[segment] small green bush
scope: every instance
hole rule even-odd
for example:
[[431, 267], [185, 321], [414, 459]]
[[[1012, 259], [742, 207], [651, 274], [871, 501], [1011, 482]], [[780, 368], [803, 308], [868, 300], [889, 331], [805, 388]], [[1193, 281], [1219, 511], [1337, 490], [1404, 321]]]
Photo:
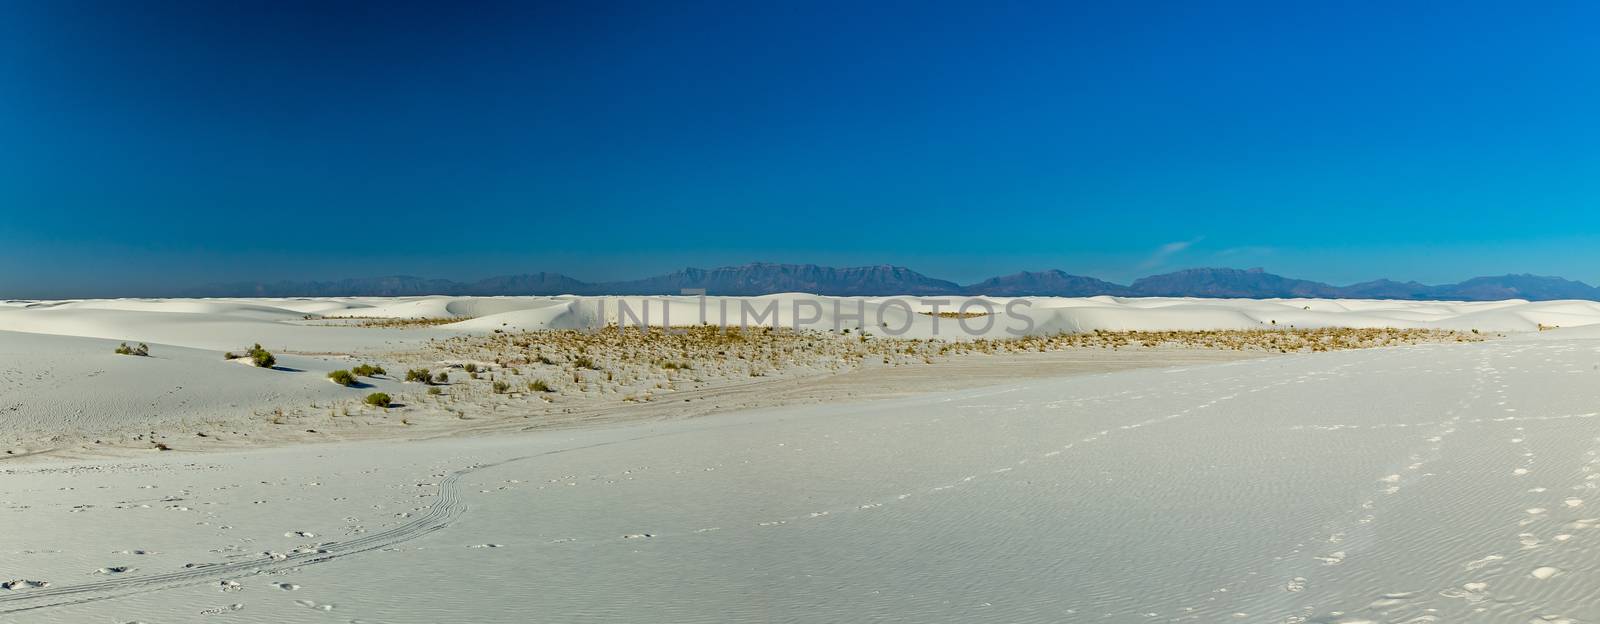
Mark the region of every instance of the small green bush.
[[337, 370], [331, 372], [326, 376], [337, 384], [348, 387], [356, 384], [356, 376], [347, 370]]
[[439, 395], [443, 392], [437, 386], [428, 388], [427, 393], [429, 395]]
[[449, 381], [449, 376], [448, 372], [442, 371], [436, 374], [433, 382], [441, 384], [448, 383]]
[[149, 348], [145, 343], [140, 343], [135, 347], [130, 347], [125, 341], [115, 349], [115, 353], [124, 355], [141, 356], [148, 356], [149, 352]]
[[417, 382], [427, 384], [431, 384], [433, 379], [430, 371], [423, 369], [412, 369], [407, 371], [405, 381], [410, 382]]
[[600, 370], [600, 368], [592, 359], [587, 356], [580, 356], [572, 360], [573, 365], [578, 368], [582, 368], [596, 370]]
[[258, 342], [247, 352], [253, 364], [258, 367], [269, 368], [274, 366], [276, 362], [275, 357], [269, 352], [263, 349]]
[[494, 393], [502, 394], [508, 391], [510, 387], [510, 383], [503, 381], [494, 381], [492, 385]]
[[231, 352], [224, 352], [224, 360], [235, 360], [238, 356]]
[[535, 380], [528, 382], [527, 386], [530, 392], [553, 392], [553, 389], [548, 384], [548, 383], [541, 379], [542, 380]]
[[352, 373], [358, 376], [372, 377], [378, 375], [383, 375], [387, 373], [382, 367], [374, 365], [362, 364], [351, 369]]
[[464, 370], [469, 373], [475, 373], [479, 370], [477, 365], [474, 363], [468, 363], [464, 365]]
[[391, 397], [385, 393], [379, 392], [375, 392], [367, 396], [364, 400], [366, 404], [379, 407], [387, 407], [391, 405]]

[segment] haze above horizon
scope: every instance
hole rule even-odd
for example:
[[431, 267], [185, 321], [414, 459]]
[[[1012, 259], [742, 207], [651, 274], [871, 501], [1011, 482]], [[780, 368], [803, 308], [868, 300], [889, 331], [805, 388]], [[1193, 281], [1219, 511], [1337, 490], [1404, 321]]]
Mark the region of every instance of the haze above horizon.
[[1600, 137], [1600, 41], [1588, 34], [1600, 7], [1576, 2], [1542, 4], [1537, 12], [1481, 3], [1336, 6], [1272, 3], [1103, 5], [910, 3], [717, 5], [492, 3], [468, 7], [343, 3], [105, 3], [10, 3], [0, 11], [0, 298], [222, 282], [331, 279], [396, 273], [461, 279], [547, 270], [599, 282], [759, 260], [844, 266], [894, 264], [963, 283], [1022, 270], [1054, 269], [1121, 282], [1189, 266], [1263, 266], [1273, 273], [1341, 285], [1379, 278], [1442, 284], [1481, 275], [1533, 273], [1600, 283], [1600, 178], [1593, 146]]

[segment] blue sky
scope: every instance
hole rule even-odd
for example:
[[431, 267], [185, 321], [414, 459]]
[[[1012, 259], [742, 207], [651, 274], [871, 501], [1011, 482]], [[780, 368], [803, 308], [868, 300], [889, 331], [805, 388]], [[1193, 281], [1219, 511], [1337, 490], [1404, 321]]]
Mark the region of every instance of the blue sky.
[[1191, 266], [1253, 267], [1340, 284], [1381, 277], [1435, 282], [1526, 271], [1600, 282], [1600, 71], [1599, 4], [1551, 3], [1520, 9], [1508, 3], [723, 3], [513, 3], [462, 8], [418, 4], [7, 2], [0, 18], [0, 297], [130, 294], [211, 281], [332, 278], [400, 274], [466, 279], [547, 269], [594, 281], [758, 260], [843, 265], [893, 263], [962, 282], [1017, 270], [1053, 268], [1115, 280]]

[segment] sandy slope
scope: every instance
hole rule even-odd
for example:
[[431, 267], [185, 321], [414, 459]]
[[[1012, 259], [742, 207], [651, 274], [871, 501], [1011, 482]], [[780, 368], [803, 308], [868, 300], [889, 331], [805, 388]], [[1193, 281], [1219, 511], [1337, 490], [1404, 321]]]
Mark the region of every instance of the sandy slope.
[[1600, 341], [1549, 333], [1476, 344], [1399, 347], [1049, 379], [870, 403], [805, 406], [666, 423], [423, 442], [331, 445], [197, 456], [166, 454], [135, 462], [0, 467], [0, 517], [17, 530], [0, 532], [0, 575], [50, 585], [0, 591], [0, 620], [23, 622], [365, 622], [1084, 621], [1550, 622], [1600, 620], [1600, 494]]
[[[650, 372], [611, 383], [612, 370], [562, 387], [559, 400], [509, 404], [490, 394], [489, 382], [453, 386], [436, 401], [419, 385], [401, 383], [406, 368], [460, 365], [441, 360], [436, 350], [427, 359], [395, 359], [396, 353], [418, 353], [454, 338], [525, 328], [585, 328], [618, 319], [624, 303], [653, 323], [697, 323], [701, 312], [698, 298], [415, 297], [298, 299], [13, 301], [0, 306], [0, 459], [49, 452], [82, 456], [151, 449], [157, 444], [180, 448], [235, 448], [270, 443], [359, 439], [370, 437], [426, 437], [485, 427], [465, 420], [536, 414], [545, 424], [613, 419], [624, 402], [667, 385], [661, 395], [692, 404], [657, 411], [662, 418], [792, 402], [765, 399], [775, 394], [754, 390], [744, 369], [712, 371], [699, 367], [675, 380]], [[1393, 325], [1427, 326], [1484, 321], [1484, 327], [1526, 328], [1528, 319], [1578, 324], [1592, 304], [1579, 302], [1463, 304], [1398, 302], [1100, 299], [1039, 299], [1012, 310], [1026, 313], [1036, 335], [1104, 328], [1224, 328], [1330, 324], [1359, 327]], [[830, 298], [793, 294], [751, 298], [710, 298], [705, 306], [708, 320], [738, 322], [741, 309], [773, 314], [765, 322], [788, 325], [797, 311], [813, 320], [802, 327], [832, 330], [835, 309], [866, 310], [867, 318], [843, 324], [857, 333], [829, 335], [850, 343], [862, 334], [887, 333], [876, 321], [880, 309], [891, 327], [908, 327], [906, 336], [970, 339], [958, 329], [963, 321], [911, 312], [911, 304], [932, 310], [936, 300], [907, 300], [904, 306], [877, 299]], [[340, 388], [325, 381], [328, 372], [372, 361], [388, 366], [392, 375], [364, 378], [359, 388]], [[762, 373], [764, 381], [799, 381], [837, 372], [839, 358]], [[223, 352], [240, 352], [255, 342], [278, 354], [277, 369], [254, 369], [224, 361]], [[997, 322], [965, 321], [982, 336], [1003, 337], [1020, 319], [1009, 318]], [[407, 407], [386, 411], [363, 408], [361, 398], [372, 392], [386, 392]], [[152, 357], [136, 359], [111, 352], [120, 341], [149, 343]], [[444, 319], [452, 322], [395, 328], [370, 319]], [[610, 404], [600, 407], [562, 402], [580, 394]], [[534, 376], [530, 369], [509, 379], [521, 391]], [[959, 379], [982, 378], [956, 369], [939, 373]], [[813, 392], [806, 400], [849, 398]], [[928, 388], [949, 389], [960, 384], [929, 382]], [[555, 384], [561, 370], [539, 371]], [[960, 300], [950, 299], [943, 309], [961, 309]], [[1171, 354], [1155, 354], [1150, 361], [1164, 362]], [[1014, 301], [996, 299], [1000, 310]], [[736, 396], [743, 389], [757, 400]]]

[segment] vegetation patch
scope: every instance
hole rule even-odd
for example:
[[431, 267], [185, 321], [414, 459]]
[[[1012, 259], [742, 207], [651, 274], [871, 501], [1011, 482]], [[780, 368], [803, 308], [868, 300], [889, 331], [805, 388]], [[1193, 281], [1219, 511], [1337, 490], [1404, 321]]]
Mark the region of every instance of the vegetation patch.
[[125, 342], [119, 345], [115, 350], [116, 354], [147, 357], [149, 354], [149, 348], [146, 344], [141, 342], [136, 346], [131, 347]]
[[270, 368], [276, 365], [276, 360], [273, 354], [263, 349], [258, 342], [246, 353], [255, 366], [263, 368]]

